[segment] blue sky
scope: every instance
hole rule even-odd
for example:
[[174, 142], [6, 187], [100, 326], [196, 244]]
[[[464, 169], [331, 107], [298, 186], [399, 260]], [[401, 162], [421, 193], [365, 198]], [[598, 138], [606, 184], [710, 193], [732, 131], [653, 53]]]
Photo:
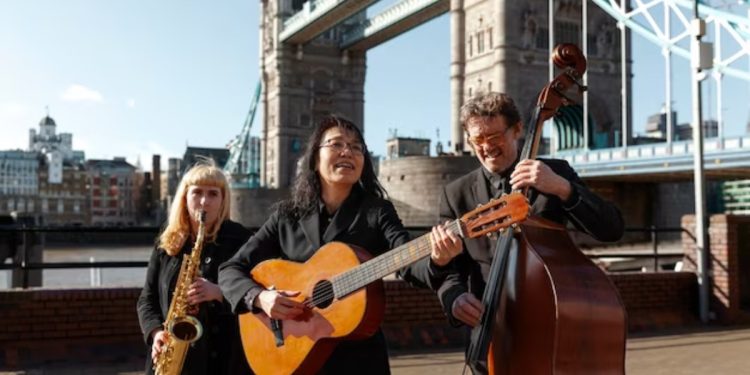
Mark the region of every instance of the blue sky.
[[[88, 158], [109, 158], [123, 155], [134, 164], [139, 156], [146, 168], [152, 153], [159, 153], [163, 158], [181, 156], [186, 145], [223, 147], [241, 130], [258, 77], [258, 0], [193, 1], [161, 0], [100, 1], [88, 0], [4, 0], [0, 21], [0, 149], [27, 148], [29, 128], [36, 128], [48, 105], [60, 131], [73, 133], [74, 148], [84, 150]], [[449, 17], [445, 15], [368, 52], [368, 68], [365, 90], [365, 131], [368, 144], [376, 153], [383, 154], [390, 129], [398, 128], [398, 135], [436, 138], [436, 128], [443, 143], [449, 138], [450, 94], [449, 70], [450, 56]], [[634, 124], [636, 132], [641, 132], [647, 116], [659, 111], [664, 101], [663, 76], [664, 69], [659, 49], [635, 36], [634, 43]], [[750, 89], [747, 83], [730, 79], [725, 81], [724, 113], [727, 121], [726, 135], [744, 134], [750, 114], [748, 103]], [[674, 68], [674, 98], [680, 124], [690, 120], [690, 89], [687, 63], [676, 58]], [[705, 117], [715, 117], [717, 107], [707, 103]], [[372, 14], [396, 1], [387, 0], [370, 9]], [[712, 89], [707, 86], [704, 96], [709, 97]], [[254, 126], [253, 133], [259, 134], [259, 126]]]

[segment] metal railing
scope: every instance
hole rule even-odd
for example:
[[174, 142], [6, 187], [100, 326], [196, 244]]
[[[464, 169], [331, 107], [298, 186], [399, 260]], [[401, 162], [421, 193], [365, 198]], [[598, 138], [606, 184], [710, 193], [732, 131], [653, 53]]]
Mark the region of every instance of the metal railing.
[[[31, 248], [34, 244], [33, 236], [38, 234], [57, 233], [63, 233], [67, 234], [74, 233], [140, 233], [157, 235], [160, 227], [81, 227], [77, 226], [71, 227], [38, 227], [16, 226], [2, 226], [0, 230], [0, 238], [7, 237], [10, 257], [15, 258], [15, 262], [7, 264], [0, 264], [0, 270], [6, 270], [21, 271], [22, 277], [21, 287], [29, 288], [29, 271], [48, 269], [66, 269], [87, 268], [91, 269], [112, 268], [143, 268], [148, 266], [148, 261], [121, 261], [65, 262], [34, 262], [30, 260]], [[1, 263], [5, 259], [0, 259]]]
[[609, 257], [632, 258], [652, 258], [654, 272], [659, 272], [660, 268], [659, 263], [659, 259], [662, 258], [674, 257], [674, 254], [667, 254], [659, 253], [659, 233], [685, 233], [691, 240], [695, 241], [695, 237], [690, 231], [685, 228], [679, 227], [666, 227], [660, 228], [653, 225], [649, 227], [639, 227], [625, 228], [625, 233], [649, 233], [652, 253], [619, 251], [607, 253], [595, 254], [587, 254], [588, 257], [593, 258], [605, 258]]
[[[35, 234], [58, 233], [140, 233], [157, 235], [160, 229], [159, 227], [10, 227], [0, 227], [0, 237], [10, 237], [8, 243], [18, 247], [12, 252], [17, 261], [9, 264], [0, 264], [0, 270], [16, 270], [22, 272], [22, 288], [29, 288], [29, 271], [49, 269], [86, 269], [121, 268], [144, 268], [148, 266], [148, 261], [103, 261], [81, 262], [33, 262], [29, 260], [31, 241], [30, 237]], [[655, 226], [637, 228], [625, 228], [626, 233], [650, 233], [652, 253], [636, 252], [625, 252], [621, 251], [598, 254], [586, 254], [591, 258], [619, 257], [624, 258], [653, 258], [654, 271], [659, 273], [659, 258], [671, 257], [675, 255], [659, 253], [659, 233], [685, 233], [694, 240], [693, 234], [685, 228], [675, 227], [659, 228]], [[421, 226], [405, 227], [414, 236], [429, 232], [431, 227]], [[259, 228], [248, 228], [254, 232]], [[16, 258], [19, 252], [22, 256]], [[9, 236], [2, 235], [9, 232]], [[16, 238], [20, 235], [21, 239]]]

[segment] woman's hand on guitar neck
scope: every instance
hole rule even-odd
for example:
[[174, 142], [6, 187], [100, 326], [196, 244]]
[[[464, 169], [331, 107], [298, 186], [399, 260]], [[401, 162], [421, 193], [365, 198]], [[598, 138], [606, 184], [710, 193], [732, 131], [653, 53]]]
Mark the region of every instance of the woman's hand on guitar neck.
[[568, 200], [572, 192], [572, 188], [570, 182], [556, 173], [548, 166], [543, 162], [533, 159], [526, 159], [519, 162], [511, 174], [511, 179], [512, 189], [517, 190], [526, 187], [532, 187], [538, 191], [545, 194], [549, 194], [557, 196], [564, 202]]
[[430, 256], [433, 263], [439, 266], [445, 266], [456, 256], [463, 250], [463, 245], [461, 239], [451, 231], [446, 228], [449, 222], [447, 220], [445, 224], [433, 227], [430, 234], [431, 252]]
[[299, 295], [300, 291], [267, 290], [264, 290], [257, 296], [253, 302], [254, 305], [262, 310], [271, 318], [279, 320], [285, 320], [294, 319], [305, 311], [305, 307], [303, 303], [289, 299]]
[[465, 292], [457, 297], [452, 304], [452, 313], [453, 317], [461, 321], [471, 327], [475, 327], [479, 324], [484, 307], [479, 299], [469, 292]]

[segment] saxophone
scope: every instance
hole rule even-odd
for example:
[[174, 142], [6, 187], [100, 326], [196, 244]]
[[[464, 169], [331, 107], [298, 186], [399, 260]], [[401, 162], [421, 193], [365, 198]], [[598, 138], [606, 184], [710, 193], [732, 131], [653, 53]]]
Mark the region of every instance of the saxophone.
[[162, 350], [156, 358], [154, 364], [155, 375], [179, 375], [182, 370], [187, 351], [190, 345], [201, 337], [203, 329], [199, 320], [187, 314], [190, 307], [187, 302], [188, 290], [199, 271], [205, 232], [205, 211], [201, 211], [198, 216], [199, 226], [195, 243], [190, 255], [185, 255], [180, 270], [170, 306], [164, 325], [167, 334], [165, 343]]

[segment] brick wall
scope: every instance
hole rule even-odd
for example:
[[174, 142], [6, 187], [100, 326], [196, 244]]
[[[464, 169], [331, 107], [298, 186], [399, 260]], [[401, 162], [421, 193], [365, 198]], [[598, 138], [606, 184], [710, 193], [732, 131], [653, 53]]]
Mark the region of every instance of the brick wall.
[[[145, 350], [140, 333], [135, 306], [140, 289], [135, 288], [114, 288], [110, 289], [24, 290], [0, 290], [0, 369], [30, 368], [57, 363], [130, 363], [133, 370], [143, 369]], [[467, 331], [450, 327], [433, 292], [426, 290], [415, 289], [400, 281], [387, 281], [385, 285], [387, 309], [383, 326], [390, 348], [394, 350], [415, 350], [440, 347], [462, 347]], [[694, 322], [695, 278], [692, 273], [634, 273], [612, 275], [628, 311], [631, 331], [671, 327]]]
[[415, 349], [426, 347], [462, 347], [467, 333], [462, 329], [451, 327], [444, 315], [442, 308], [434, 292], [429, 290], [413, 288], [403, 281], [391, 280], [385, 282], [386, 300], [386, 310], [383, 327], [390, 349], [402, 350]]
[[[718, 214], [710, 216], [708, 232], [710, 256], [709, 273], [711, 288], [711, 298], [709, 308], [719, 322], [724, 323], [750, 323], [750, 282], [748, 278], [748, 269], [750, 269], [750, 216], [744, 215], [734, 215]], [[686, 269], [693, 271], [697, 268], [696, 248], [694, 239], [695, 227], [695, 219], [693, 215], [685, 215], [682, 220], [682, 226], [688, 230], [689, 234], [683, 233], [683, 248], [685, 256], [684, 261]]]
[[71, 362], [115, 362], [132, 359], [143, 363], [145, 348], [140, 333], [135, 306], [139, 290], [130, 288], [114, 288], [110, 289], [77, 289], [55, 290], [38, 289], [26, 290], [2, 290], [0, 294], [0, 369], [26, 368], [40, 363]]
[[620, 294], [621, 299], [627, 310], [629, 332], [635, 332], [653, 330], [697, 324], [697, 280], [694, 274], [690, 272], [664, 272], [660, 273], [629, 273], [609, 274]]

